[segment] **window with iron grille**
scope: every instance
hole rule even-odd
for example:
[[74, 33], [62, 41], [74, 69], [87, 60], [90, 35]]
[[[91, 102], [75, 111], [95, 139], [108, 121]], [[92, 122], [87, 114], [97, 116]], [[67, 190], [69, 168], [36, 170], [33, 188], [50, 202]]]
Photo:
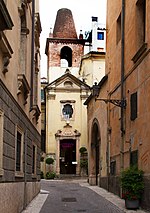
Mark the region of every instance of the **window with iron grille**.
[[16, 171], [21, 171], [21, 153], [22, 155], [21, 151], [22, 147], [21, 148], [22, 144], [21, 143], [22, 139], [22, 135], [18, 130], [17, 132], [17, 136], [16, 151]]
[[34, 144], [32, 147], [32, 174], [35, 174], [36, 170], [36, 147]]

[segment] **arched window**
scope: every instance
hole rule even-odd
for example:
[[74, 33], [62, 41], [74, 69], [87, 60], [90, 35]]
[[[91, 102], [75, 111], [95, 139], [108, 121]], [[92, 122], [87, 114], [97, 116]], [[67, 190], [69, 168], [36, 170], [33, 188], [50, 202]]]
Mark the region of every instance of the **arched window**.
[[72, 65], [72, 49], [70, 47], [66, 46], [64, 46], [61, 50], [60, 54], [61, 64], [62, 67], [71, 67]]

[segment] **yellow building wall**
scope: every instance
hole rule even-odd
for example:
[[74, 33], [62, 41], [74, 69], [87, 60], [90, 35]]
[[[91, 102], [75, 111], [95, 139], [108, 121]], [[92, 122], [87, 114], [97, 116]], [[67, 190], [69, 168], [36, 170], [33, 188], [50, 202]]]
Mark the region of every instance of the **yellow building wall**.
[[51, 100], [50, 101], [48, 97], [47, 106], [47, 116], [46, 114], [47, 120], [46, 127], [47, 131], [46, 146], [47, 153], [56, 153], [56, 142], [55, 135], [59, 129], [61, 131], [66, 124], [66, 120], [65, 122], [62, 118], [61, 104], [60, 101], [63, 100], [74, 100], [75, 102], [74, 115], [73, 119], [70, 119], [70, 125], [72, 126], [72, 130], [77, 130], [81, 133], [80, 142], [80, 146], [84, 146], [87, 147], [87, 113], [86, 106], [82, 105], [85, 100], [81, 100], [80, 94], [79, 92], [77, 93], [62, 93], [56, 94], [55, 99]]

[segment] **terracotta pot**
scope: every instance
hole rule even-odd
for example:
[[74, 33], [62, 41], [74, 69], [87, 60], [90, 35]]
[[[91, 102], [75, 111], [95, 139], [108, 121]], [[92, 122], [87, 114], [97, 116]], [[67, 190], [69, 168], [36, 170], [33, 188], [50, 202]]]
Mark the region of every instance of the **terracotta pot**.
[[125, 201], [125, 205], [127, 209], [133, 209], [134, 210], [139, 208], [139, 200], [138, 199], [136, 200], [130, 200], [126, 199]]

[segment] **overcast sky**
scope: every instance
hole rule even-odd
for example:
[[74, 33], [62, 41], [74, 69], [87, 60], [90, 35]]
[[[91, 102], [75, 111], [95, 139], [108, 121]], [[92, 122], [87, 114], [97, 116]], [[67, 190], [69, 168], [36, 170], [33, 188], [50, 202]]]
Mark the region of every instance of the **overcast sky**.
[[57, 11], [62, 8], [67, 8], [71, 10], [72, 12], [76, 28], [77, 33], [78, 35], [81, 29], [83, 32], [92, 30], [91, 29], [91, 17], [94, 16], [98, 17], [99, 24], [100, 23], [105, 24], [106, 20], [106, 0], [91, 0], [93, 1], [87, 0], [39, 0], [40, 2], [40, 16], [42, 28], [41, 39], [40, 37], [41, 45], [41, 77], [46, 77], [47, 73], [47, 59], [45, 53], [46, 38], [48, 38], [51, 27], [53, 29], [56, 17]]

